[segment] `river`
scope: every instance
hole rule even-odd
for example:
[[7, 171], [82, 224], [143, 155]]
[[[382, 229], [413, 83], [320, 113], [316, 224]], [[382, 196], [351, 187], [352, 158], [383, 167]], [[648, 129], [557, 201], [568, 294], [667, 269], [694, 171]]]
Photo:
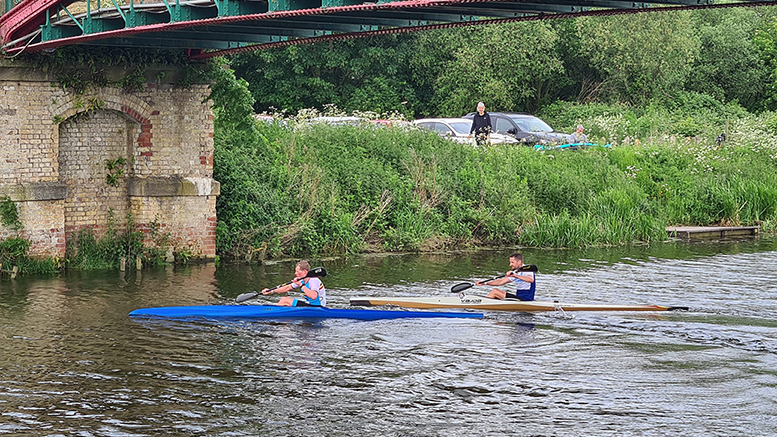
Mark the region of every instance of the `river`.
[[[777, 436], [777, 240], [763, 240], [720, 243], [670, 243], [622, 248], [579, 250], [523, 250], [526, 263], [539, 265], [537, 298], [582, 303], [645, 303], [689, 306], [689, 312], [645, 313], [529, 313], [487, 312], [484, 319], [325, 320], [212, 322], [142, 320], [126, 316], [140, 307], [229, 303], [240, 293], [286, 282], [293, 274], [293, 263], [172, 266], [135, 272], [69, 272], [57, 278], [0, 278], [0, 436], [383, 436]], [[452, 284], [496, 276], [507, 269], [507, 251], [469, 253], [363, 256], [332, 260], [312, 260], [327, 269], [326, 283], [331, 307], [345, 307], [352, 296], [410, 296], [449, 295]], [[276, 301], [277, 296], [256, 299], [255, 303]]]

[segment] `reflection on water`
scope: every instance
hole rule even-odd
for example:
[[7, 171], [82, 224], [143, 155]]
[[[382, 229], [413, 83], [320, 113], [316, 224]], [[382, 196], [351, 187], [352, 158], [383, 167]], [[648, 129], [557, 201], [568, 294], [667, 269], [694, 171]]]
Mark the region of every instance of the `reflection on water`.
[[[293, 274], [293, 262], [249, 267], [244, 265], [172, 267], [138, 273], [69, 273], [60, 278], [0, 279], [0, 435], [28, 436], [55, 435], [127, 436], [185, 435], [460, 436], [483, 435], [776, 435], [777, 339], [777, 244], [771, 240], [723, 244], [669, 244], [593, 250], [523, 250], [527, 263], [539, 265], [538, 296], [571, 302], [652, 303], [690, 306], [690, 313], [627, 313], [523, 314], [489, 311], [485, 320], [453, 319], [247, 321], [219, 323], [129, 319], [126, 313], [139, 307], [228, 303], [240, 293], [286, 282]], [[331, 306], [345, 306], [356, 295], [446, 296], [455, 283], [494, 276], [506, 270], [508, 251], [451, 254], [367, 256], [320, 262], [330, 274], [325, 279]], [[277, 296], [256, 298], [257, 303], [275, 302]]]

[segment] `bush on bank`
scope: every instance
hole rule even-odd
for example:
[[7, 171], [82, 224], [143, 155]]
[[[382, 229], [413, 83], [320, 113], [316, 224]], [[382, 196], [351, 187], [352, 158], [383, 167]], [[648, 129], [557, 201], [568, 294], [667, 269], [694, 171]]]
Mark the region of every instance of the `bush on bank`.
[[626, 244], [637, 241], [666, 240], [666, 225], [762, 225], [765, 231], [773, 230], [777, 211], [777, 136], [773, 114], [732, 116], [729, 120], [729, 139], [719, 148], [713, 140], [721, 119], [712, 120], [706, 115], [686, 121], [701, 126], [698, 136], [681, 136], [675, 124], [661, 122], [661, 117], [676, 118], [676, 113], [653, 111], [640, 115], [603, 111], [599, 108], [583, 121], [598, 120], [601, 126], [623, 125], [609, 134], [603, 127], [599, 135], [614, 147], [571, 151], [536, 151], [530, 147], [496, 146], [481, 149], [448, 141], [428, 132], [406, 127], [389, 128], [269, 123], [257, 123], [250, 131], [218, 130], [215, 177], [223, 184], [218, 203], [218, 246], [220, 253], [235, 256], [254, 254], [271, 257], [337, 254], [370, 250], [413, 251], [479, 246], [508, 245], [567, 247]]

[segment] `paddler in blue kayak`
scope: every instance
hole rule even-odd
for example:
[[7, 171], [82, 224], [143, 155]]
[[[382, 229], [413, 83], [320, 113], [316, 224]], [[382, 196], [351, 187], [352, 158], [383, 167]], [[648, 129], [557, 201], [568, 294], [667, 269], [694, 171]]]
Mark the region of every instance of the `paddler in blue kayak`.
[[324, 285], [318, 277], [308, 277], [308, 272], [312, 269], [308, 261], [302, 260], [297, 263], [295, 267], [295, 278], [288, 284], [272, 290], [267, 288], [262, 290], [262, 294], [266, 295], [276, 293], [286, 293], [299, 288], [303, 293], [304, 301], [287, 296], [283, 297], [277, 304], [281, 306], [326, 306], [326, 291]]
[[516, 285], [516, 293], [510, 293], [495, 287], [486, 297], [493, 299], [506, 299], [504, 298], [517, 299], [523, 301], [533, 301], [535, 293], [535, 267], [531, 270], [524, 268], [522, 253], [514, 252], [509, 259], [510, 270], [504, 276], [488, 281], [478, 281], [475, 285], [480, 285], [501, 286], [512, 282]]

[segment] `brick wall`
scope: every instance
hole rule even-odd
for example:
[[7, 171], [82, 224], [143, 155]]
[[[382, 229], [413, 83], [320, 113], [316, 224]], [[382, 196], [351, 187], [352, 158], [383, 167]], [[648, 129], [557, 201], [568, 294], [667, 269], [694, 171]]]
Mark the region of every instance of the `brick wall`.
[[123, 224], [128, 211], [129, 201], [127, 194], [126, 178], [119, 179], [117, 187], [107, 184], [105, 162], [122, 158], [130, 162], [129, 151], [137, 148], [137, 138], [138, 134], [135, 123], [114, 110], [101, 110], [79, 119], [72, 118], [59, 124], [59, 180], [67, 186], [67, 197], [64, 203], [65, 231], [68, 236], [84, 227], [90, 227], [99, 232], [106, 228], [110, 210], [118, 224]]
[[[157, 72], [148, 72], [151, 78], [144, 91], [128, 94], [117, 88], [92, 88], [80, 96], [55, 87], [56, 79], [19, 64], [0, 61], [0, 196], [8, 194], [17, 204], [24, 227], [20, 235], [33, 241], [31, 255], [36, 257], [65, 256], [65, 243], [78, 230], [87, 227], [102, 235], [106, 229], [110, 210], [120, 227], [126, 224], [126, 214], [130, 212], [138, 229], [147, 231], [150, 221], [157, 221], [171, 237], [171, 243], [176, 251], [186, 251], [203, 258], [215, 258], [215, 199], [219, 192], [219, 183], [213, 180], [213, 116], [209, 102], [202, 103], [209, 91], [207, 85], [197, 85], [187, 88], [176, 87], [174, 83], [160, 83]], [[124, 175], [115, 187], [107, 184], [105, 162], [125, 157]], [[0, 237], [4, 238], [17, 232], [0, 226]]]

